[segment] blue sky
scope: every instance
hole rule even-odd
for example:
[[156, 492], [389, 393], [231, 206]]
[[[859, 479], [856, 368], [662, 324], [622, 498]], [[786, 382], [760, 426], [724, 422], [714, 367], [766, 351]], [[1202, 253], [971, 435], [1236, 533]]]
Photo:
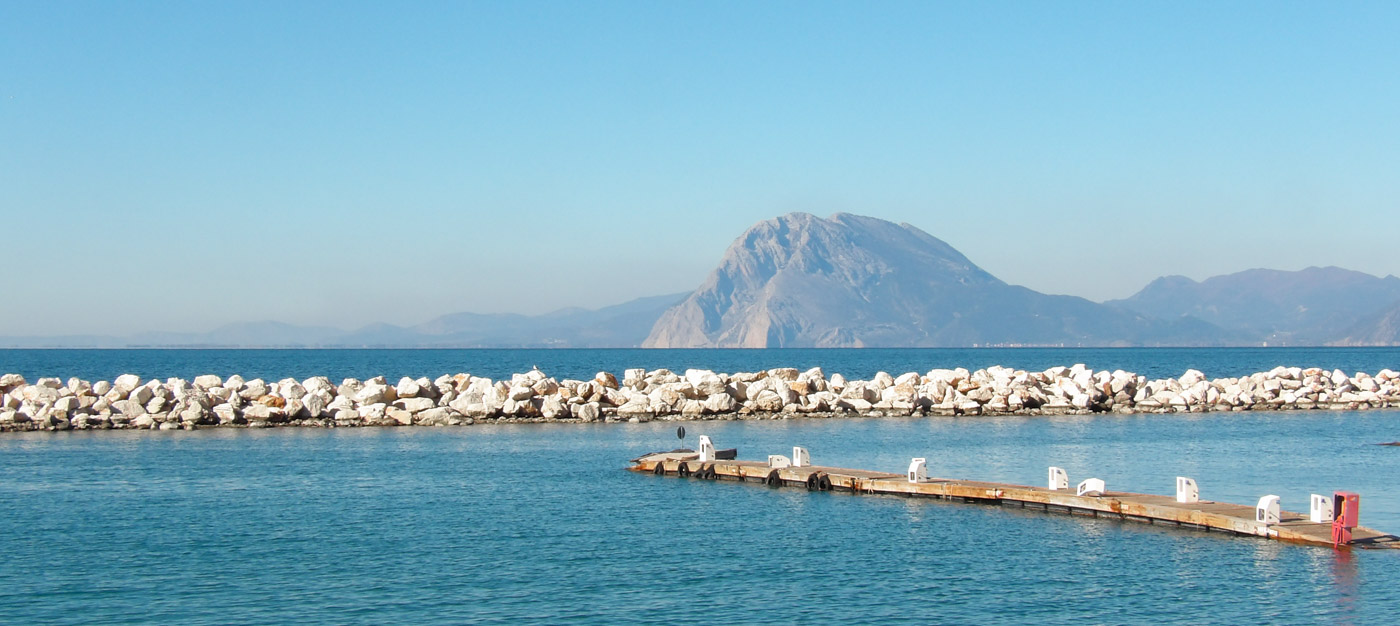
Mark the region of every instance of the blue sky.
[[1400, 5], [1393, 3], [690, 3], [22, 2], [0, 2], [0, 261], [7, 272], [0, 335], [206, 330], [227, 322], [264, 319], [352, 327], [375, 321], [410, 324], [453, 311], [536, 313], [572, 305], [592, 307], [697, 287], [732, 240], [755, 221], [792, 211], [857, 213], [916, 224], [1008, 282], [1099, 300], [1127, 296], [1161, 274], [1205, 277], [1247, 269], [1337, 265], [1379, 275], [1400, 274]]

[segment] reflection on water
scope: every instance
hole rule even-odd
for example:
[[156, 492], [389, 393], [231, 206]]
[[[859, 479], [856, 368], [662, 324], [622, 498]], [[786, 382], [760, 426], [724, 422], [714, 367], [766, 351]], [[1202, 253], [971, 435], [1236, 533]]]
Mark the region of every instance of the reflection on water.
[[1358, 564], [1356, 554], [1350, 550], [1335, 550], [1333, 551], [1320, 551], [1314, 558], [1325, 562], [1319, 564], [1319, 569], [1324, 569], [1330, 573], [1333, 595], [1336, 599], [1336, 613], [1345, 618], [1355, 617], [1355, 601], [1358, 590]]

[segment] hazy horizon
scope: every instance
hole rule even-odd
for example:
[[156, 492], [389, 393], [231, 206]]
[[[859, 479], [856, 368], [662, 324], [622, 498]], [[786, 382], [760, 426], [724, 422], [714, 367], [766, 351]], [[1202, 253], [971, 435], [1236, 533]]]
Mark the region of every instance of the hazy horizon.
[[7, 228], [0, 257], [10, 274], [0, 336], [123, 335], [147, 331], [196, 332], [257, 320], [352, 329], [379, 322], [408, 326], [454, 312], [539, 314], [572, 306], [592, 309], [697, 287], [737, 236], [753, 223], [792, 211], [856, 213], [911, 224], [939, 238], [1007, 283], [1099, 301], [1127, 297], [1161, 275], [1198, 279], [1246, 270], [1336, 266], [1378, 276], [1400, 274], [1390, 224], [1400, 208], [1400, 85], [1384, 78], [1400, 70], [1400, 8], [1393, 4], [1065, 5], [726, 3], [466, 4], [237, 3], [232, 5], [76, 2], [0, 4], [0, 130], [0, 214]]

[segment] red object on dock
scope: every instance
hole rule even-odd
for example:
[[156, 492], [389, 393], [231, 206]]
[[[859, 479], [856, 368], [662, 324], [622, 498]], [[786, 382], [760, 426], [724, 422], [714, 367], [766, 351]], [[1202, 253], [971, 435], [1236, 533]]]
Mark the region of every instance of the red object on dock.
[[1332, 535], [1334, 546], [1351, 543], [1353, 529], [1359, 526], [1359, 494], [1343, 491], [1335, 491], [1334, 496], [1334, 518], [1332, 526]]

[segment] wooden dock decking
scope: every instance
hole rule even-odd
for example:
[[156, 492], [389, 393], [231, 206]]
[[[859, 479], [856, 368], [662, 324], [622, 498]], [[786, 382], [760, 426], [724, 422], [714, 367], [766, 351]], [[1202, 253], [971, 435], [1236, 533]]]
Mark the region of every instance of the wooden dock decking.
[[[1307, 515], [1281, 510], [1278, 523], [1267, 524], [1256, 521], [1254, 506], [1207, 501], [1180, 503], [1172, 496], [1110, 491], [1097, 495], [1078, 495], [1073, 491], [980, 481], [931, 478], [910, 482], [905, 474], [819, 466], [770, 467], [767, 462], [732, 460], [698, 462], [698, 453], [674, 451], [646, 455], [632, 461], [631, 471], [714, 480], [721, 479], [763, 483], [773, 486], [802, 486], [810, 490], [833, 490], [862, 494], [889, 494], [1011, 506], [1063, 513], [1115, 518], [1154, 524], [1168, 524], [1333, 548], [1332, 523], [1313, 523]], [[1400, 549], [1400, 537], [1363, 527], [1352, 529], [1352, 541], [1343, 547]]]

